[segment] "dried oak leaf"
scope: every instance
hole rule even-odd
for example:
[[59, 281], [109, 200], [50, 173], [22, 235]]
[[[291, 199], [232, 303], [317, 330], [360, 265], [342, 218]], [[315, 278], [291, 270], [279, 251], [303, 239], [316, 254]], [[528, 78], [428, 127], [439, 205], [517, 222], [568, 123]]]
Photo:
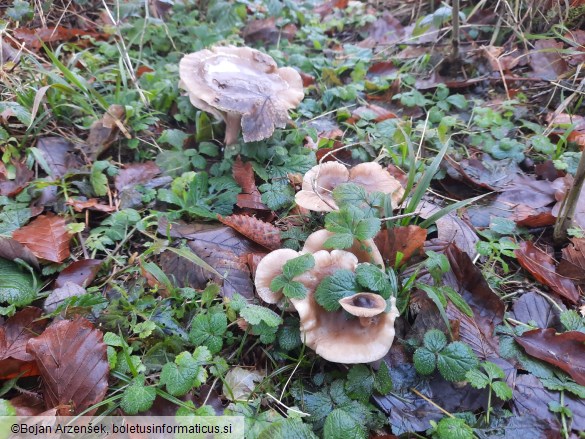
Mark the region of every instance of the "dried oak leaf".
[[578, 331], [569, 331], [559, 334], [552, 328], [546, 329], [537, 329], [525, 332], [521, 336], [515, 337], [515, 340], [532, 356], [554, 365], [566, 372], [580, 385], [585, 385], [585, 333]]
[[34, 358], [26, 352], [26, 346], [29, 339], [35, 337], [43, 331], [48, 322], [40, 318], [43, 313], [41, 309], [34, 307], [26, 307], [8, 319], [5, 323], [0, 326], [0, 380], [9, 379], [19, 376], [32, 376], [40, 374], [34, 362]]
[[280, 249], [281, 245], [280, 230], [271, 224], [260, 220], [254, 217], [243, 215], [232, 215], [225, 217], [218, 215], [218, 220], [224, 224], [233, 228], [244, 236], [270, 250]]
[[[27, 352], [33, 356], [40, 371], [43, 381], [43, 392], [46, 408], [52, 408], [56, 407], [58, 414], [64, 416], [80, 413], [89, 407], [103, 400], [108, 387], [108, 378], [109, 368], [106, 353], [106, 346], [104, 342], [102, 333], [98, 330], [86, 319], [80, 318], [73, 321], [63, 320], [52, 325], [45, 330], [42, 335], [28, 341]], [[92, 410], [88, 415], [92, 414], [96, 410]]]
[[237, 195], [237, 205], [241, 208], [246, 208], [258, 210], [269, 210], [267, 206], [262, 203], [261, 196], [255, 182], [254, 172], [250, 162], [243, 163], [239, 155], [233, 165], [232, 171], [233, 177], [236, 182], [242, 189], [242, 193]]
[[557, 273], [552, 256], [537, 248], [530, 242], [525, 241], [520, 243], [520, 248], [514, 252], [521, 266], [529, 272], [541, 283], [548, 286], [557, 294], [568, 300], [572, 303], [577, 303], [580, 293], [572, 280]]
[[389, 260], [388, 266], [394, 268], [398, 252], [402, 253], [400, 265], [405, 264], [412, 257], [422, 252], [423, 246], [427, 236], [427, 230], [415, 225], [397, 227], [383, 230], [378, 233], [374, 239], [376, 245], [380, 251], [384, 260]]
[[571, 238], [571, 244], [566, 247], [562, 250], [562, 258], [557, 268], [557, 271], [559, 275], [572, 279], [576, 283], [581, 286], [585, 286], [585, 238]]
[[61, 263], [70, 256], [69, 244], [71, 237], [66, 227], [66, 222], [64, 218], [54, 215], [47, 214], [38, 217], [27, 225], [18, 229], [13, 232], [13, 239], [28, 247], [36, 257], [52, 262]]

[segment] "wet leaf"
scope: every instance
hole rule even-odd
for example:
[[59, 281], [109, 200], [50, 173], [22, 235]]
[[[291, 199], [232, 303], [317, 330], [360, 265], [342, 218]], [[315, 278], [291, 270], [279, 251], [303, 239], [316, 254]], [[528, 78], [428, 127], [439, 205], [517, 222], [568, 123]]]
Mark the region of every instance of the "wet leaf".
[[[92, 163], [99, 157], [99, 155], [106, 151], [116, 139], [121, 128], [125, 130], [123, 122], [125, 115], [125, 108], [121, 105], [111, 105], [101, 119], [95, 121], [91, 126], [84, 151]], [[125, 134], [129, 135], [127, 132]]]
[[522, 295], [513, 305], [513, 313], [514, 319], [525, 323], [534, 322], [538, 328], [558, 327], [560, 322], [560, 311], [550, 303], [546, 298], [539, 294], [533, 292], [529, 292]]
[[26, 271], [20, 266], [14, 262], [0, 258], [0, 303], [7, 303], [10, 305], [20, 306], [29, 304], [36, 298], [38, 285], [37, 281], [31, 273]]
[[569, 278], [574, 282], [582, 287], [585, 287], [585, 238], [572, 238], [570, 244], [562, 250], [562, 258], [557, 268], [557, 273], [562, 276]]
[[121, 169], [119, 171], [115, 178], [115, 187], [120, 192], [134, 187], [137, 185], [146, 183], [158, 175], [161, 171], [159, 167], [152, 161], [146, 161], [148, 162], [127, 164]]
[[69, 298], [83, 295], [87, 293], [86, 289], [74, 283], [68, 282], [61, 287], [54, 289], [45, 300], [43, 308], [46, 313], [51, 313], [55, 311], [65, 300]]
[[556, 366], [569, 374], [578, 384], [585, 385], [585, 333], [577, 331], [569, 331], [558, 335], [554, 329], [551, 328], [547, 329], [537, 329], [526, 332], [514, 339], [523, 346], [527, 353], [533, 356]]
[[534, 246], [531, 242], [524, 241], [520, 243], [520, 248], [514, 251], [515, 254], [521, 266], [534, 276], [538, 281], [551, 288], [557, 294], [573, 303], [577, 303], [579, 296], [579, 292], [573, 282], [569, 279], [560, 275], [556, 272], [556, 268], [553, 262], [553, 258], [548, 254]]
[[242, 189], [242, 193], [238, 194], [237, 205], [242, 208], [246, 208], [262, 210], [268, 210], [268, 207], [262, 202], [261, 195], [256, 185], [254, 173], [251, 162], [243, 163], [239, 155], [233, 165], [232, 173], [235, 181]]
[[90, 285], [97, 274], [103, 261], [95, 259], [85, 259], [83, 260], [75, 261], [69, 265], [63, 270], [60, 273], [55, 282], [55, 287], [58, 288], [63, 287], [67, 282], [71, 282], [80, 286], [85, 287]]
[[71, 236], [66, 227], [66, 220], [62, 217], [54, 215], [41, 215], [25, 226], [18, 229], [13, 232], [13, 239], [28, 247], [38, 258], [58, 263], [62, 262], [70, 256], [69, 244], [71, 239]]
[[398, 252], [402, 253], [399, 266], [407, 263], [410, 258], [422, 253], [422, 249], [427, 235], [427, 230], [415, 225], [409, 225], [411, 226], [397, 227], [380, 231], [376, 236], [374, 240], [384, 259], [389, 261], [389, 266], [394, 268], [398, 256]]
[[247, 400], [255, 388], [257, 384], [261, 382], [266, 376], [262, 371], [258, 371], [254, 369], [244, 369], [240, 367], [234, 367], [227, 372], [224, 380], [223, 393], [230, 401]]
[[94, 404], [101, 402], [105, 395], [108, 387], [108, 374], [109, 370], [106, 354], [106, 346], [103, 342], [103, 337], [101, 332], [93, 327], [90, 322], [82, 318], [71, 321], [66, 320], [55, 323], [46, 329], [41, 336], [29, 340], [26, 351], [33, 356], [40, 371], [43, 382], [45, 405], [48, 408], [58, 407], [57, 412], [62, 415], [78, 414]]
[[29, 248], [18, 242], [10, 238], [0, 238], [0, 258], [8, 260], [20, 259], [26, 262], [38, 270], [39, 268], [39, 263], [37, 258], [32, 252]]
[[0, 326], [0, 379], [9, 379], [14, 378], [23, 373], [25, 374], [21, 376], [31, 376], [39, 374], [33, 356], [26, 352], [26, 347], [28, 340], [39, 335], [44, 329], [48, 322], [44, 319], [39, 319], [43, 313], [39, 308], [33, 307], [27, 307], [16, 313]]
[[20, 193], [28, 184], [34, 176], [34, 172], [29, 169], [25, 164], [12, 159], [12, 165], [15, 169], [15, 176], [14, 180], [9, 180], [7, 177], [7, 172], [6, 167], [3, 162], [0, 161], [0, 195], [11, 197]]
[[230, 226], [249, 239], [265, 247], [270, 250], [274, 250], [281, 247], [280, 240], [280, 230], [271, 224], [260, 220], [254, 217], [243, 215], [233, 215], [225, 217], [218, 215], [219, 221], [226, 225]]

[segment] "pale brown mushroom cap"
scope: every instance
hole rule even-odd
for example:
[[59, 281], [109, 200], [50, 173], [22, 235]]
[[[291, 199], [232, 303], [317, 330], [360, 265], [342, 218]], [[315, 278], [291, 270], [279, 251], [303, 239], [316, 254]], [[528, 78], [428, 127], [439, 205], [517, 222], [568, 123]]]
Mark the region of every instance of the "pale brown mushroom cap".
[[225, 46], [202, 50], [185, 56], [180, 60], [179, 71], [181, 80], [179, 85], [187, 91], [193, 105], [226, 121], [226, 145], [235, 143], [241, 125], [245, 142], [257, 141], [270, 137], [276, 127], [284, 128], [289, 120], [288, 110], [296, 107], [304, 97], [303, 84], [299, 73], [289, 67], [279, 68], [270, 56], [252, 48], [244, 47]]
[[345, 311], [352, 315], [359, 317], [374, 317], [384, 312], [386, 308], [386, 302], [380, 295], [372, 293], [357, 293], [357, 294], [340, 299], [339, 303]]
[[[384, 268], [384, 264], [382, 256], [378, 248], [371, 238], [360, 243], [358, 240], [354, 240], [353, 246], [345, 250], [355, 255], [360, 262], [366, 262], [378, 265]], [[323, 246], [326, 240], [335, 235], [333, 233], [323, 229], [321, 229], [309, 235], [301, 252], [308, 253], [306, 252], [314, 253], [320, 250], [328, 250]]]
[[391, 195], [393, 203], [393, 207], [396, 207], [397, 203], [401, 200], [404, 194], [404, 190], [400, 182], [396, 179], [385, 169], [378, 162], [369, 162], [359, 164], [350, 170], [350, 176], [349, 181], [364, 187], [368, 193], [376, 192], [380, 192]]
[[270, 285], [273, 279], [282, 273], [283, 266], [287, 261], [300, 256], [300, 253], [290, 249], [278, 249], [268, 254], [261, 260], [256, 269], [255, 285], [258, 296], [265, 302], [271, 304], [275, 304], [282, 300], [285, 296], [280, 292], [276, 293], [270, 289]]

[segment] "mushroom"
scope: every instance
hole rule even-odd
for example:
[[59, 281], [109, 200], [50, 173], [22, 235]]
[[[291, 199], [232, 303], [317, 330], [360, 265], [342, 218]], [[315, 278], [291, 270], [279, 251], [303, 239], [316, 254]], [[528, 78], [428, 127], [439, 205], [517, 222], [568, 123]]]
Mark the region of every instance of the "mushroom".
[[[372, 239], [362, 241], [354, 240], [353, 246], [345, 250], [355, 255], [359, 262], [366, 262], [381, 266], [383, 269], [384, 265], [382, 255]], [[307, 252], [314, 253], [320, 250], [325, 250], [324, 243], [331, 237], [335, 235], [331, 232], [324, 229], [315, 232], [309, 235], [302, 250], [305, 254]]]
[[386, 302], [380, 295], [371, 293], [357, 293], [357, 294], [340, 299], [339, 303], [344, 310], [350, 314], [358, 317], [361, 325], [367, 327], [374, 325], [377, 321], [376, 316], [384, 312], [386, 308]]
[[256, 269], [255, 281], [255, 285], [258, 296], [265, 302], [271, 304], [275, 304], [281, 301], [285, 297], [281, 292], [273, 292], [270, 288], [271, 283], [274, 278], [282, 273], [283, 266], [287, 261], [298, 257], [302, 253], [289, 249], [284, 248], [273, 251], [265, 256], [259, 263]]
[[276, 127], [284, 128], [289, 120], [288, 110], [297, 107], [304, 97], [301, 75], [294, 69], [287, 67], [279, 68], [273, 58], [257, 50], [247, 47], [224, 46], [207, 49], [183, 56], [179, 64], [180, 86], [187, 91], [191, 102], [194, 106], [212, 114], [226, 123], [225, 144], [230, 145], [236, 143], [241, 124], [244, 142], [258, 141], [270, 137]]
[[368, 193], [379, 192], [390, 194], [395, 205], [402, 199], [404, 191], [400, 183], [386, 170], [379, 163], [373, 162], [362, 163], [349, 170], [339, 162], [326, 162], [314, 167], [306, 173], [303, 179], [302, 188], [295, 196], [295, 201], [299, 206], [313, 211], [324, 212], [337, 210], [338, 206], [333, 199], [332, 194], [333, 189], [343, 183], [354, 183], [363, 187]]

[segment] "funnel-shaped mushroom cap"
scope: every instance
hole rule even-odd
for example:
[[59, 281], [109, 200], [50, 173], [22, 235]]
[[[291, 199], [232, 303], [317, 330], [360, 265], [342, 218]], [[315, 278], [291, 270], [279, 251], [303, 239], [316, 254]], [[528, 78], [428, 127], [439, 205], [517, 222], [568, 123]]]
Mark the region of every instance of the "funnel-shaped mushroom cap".
[[[345, 250], [355, 255], [359, 262], [367, 262], [384, 267], [382, 255], [372, 239], [361, 242], [354, 240], [353, 246]], [[323, 229], [315, 232], [309, 235], [302, 250], [305, 253], [314, 253], [320, 250], [326, 250], [324, 246], [325, 241], [335, 235], [331, 232]]]
[[270, 288], [270, 284], [275, 277], [283, 273], [283, 267], [286, 262], [299, 256], [299, 253], [291, 249], [278, 249], [268, 254], [261, 260], [256, 269], [255, 282], [255, 286], [258, 294], [263, 301], [267, 303], [274, 304], [278, 303], [285, 296], [280, 292], [273, 292]]
[[340, 305], [350, 314], [359, 317], [374, 317], [384, 312], [386, 308], [386, 302], [380, 295], [371, 293], [359, 293], [339, 300]]
[[296, 107], [304, 97], [302, 81], [299, 73], [289, 67], [279, 68], [271, 57], [257, 50], [246, 47], [225, 46], [202, 50], [185, 56], [181, 59], [179, 67], [180, 79], [180, 86], [187, 91], [193, 105], [226, 121], [226, 135], [225, 144], [235, 144], [241, 126], [245, 142], [257, 141], [270, 137], [276, 127], [284, 128], [289, 120], [288, 110]]
[[363, 187], [368, 193], [379, 192], [391, 194], [394, 206], [400, 201], [404, 194], [404, 190], [399, 182], [386, 170], [379, 164], [375, 162], [362, 163], [349, 170], [343, 165], [337, 162], [326, 162], [314, 167], [306, 173], [303, 179], [302, 190], [296, 194], [295, 200], [298, 205], [309, 210], [324, 212], [339, 209], [331, 194], [334, 188], [343, 183], [354, 183]]

